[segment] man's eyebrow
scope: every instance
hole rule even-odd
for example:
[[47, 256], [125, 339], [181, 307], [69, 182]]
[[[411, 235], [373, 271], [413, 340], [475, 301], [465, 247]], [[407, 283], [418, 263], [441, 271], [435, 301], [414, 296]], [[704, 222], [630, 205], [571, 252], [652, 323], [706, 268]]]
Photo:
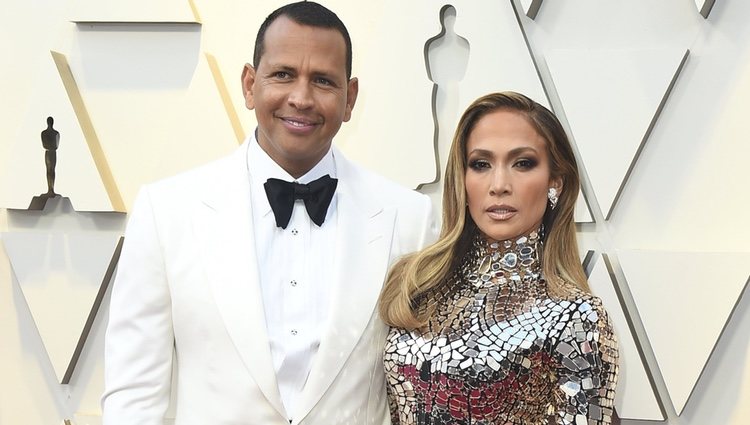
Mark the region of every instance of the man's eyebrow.
[[273, 71], [283, 71], [294, 72], [295, 70], [294, 68], [288, 65], [278, 64], [269, 63], [269, 68]]

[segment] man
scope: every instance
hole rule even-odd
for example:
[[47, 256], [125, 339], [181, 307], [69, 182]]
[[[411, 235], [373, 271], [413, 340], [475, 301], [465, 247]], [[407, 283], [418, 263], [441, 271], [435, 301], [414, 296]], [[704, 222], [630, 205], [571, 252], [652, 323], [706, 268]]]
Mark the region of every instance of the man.
[[[349, 120], [357, 97], [358, 80], [351, 77], [351, 44], [347, 30], [334, 13], [311, 1], [284, 6], [267, 17], [257, 36], [253, 66], [246, 65], [241, 78], [247, 107], [255, 112], [259, 128], [232, 156], [142, 189], [133, 208], [113, 290], [105, 353], [104, 425], [161, 424], [172, 394], [176, 399], [176, 424], [388, 424], [389, 420], [381, 355], [387, 329], [377, 316], [376, 302], [389, 266], [396, 258], [422, 247], [434, 237], [429, 198], [397, 186], [350, 163], [331, 143], [342, 122]], [[172, 368], [177, 372], [176, 388], [170, 388]]]

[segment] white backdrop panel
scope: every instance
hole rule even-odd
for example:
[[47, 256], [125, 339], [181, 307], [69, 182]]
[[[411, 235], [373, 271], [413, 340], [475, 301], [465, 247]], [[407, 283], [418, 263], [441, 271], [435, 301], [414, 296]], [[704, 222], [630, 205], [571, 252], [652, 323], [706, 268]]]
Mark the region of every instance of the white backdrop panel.
[[50, 233], [46, 232], [15, 232], [2, 234], [2, 240], [14, 272], [28, 305], [59, 381], [61, 382], [68, 369], [105, 274], [120, 235], [103, 232]]
[[675, 252], [636, 250], [620, 250], [617, 254], [629, 287], [646, 331], [674, 406], [678, 413], [682, 412], [705, 365], [746, 284], [750, 270], [750, 253], [700, 252]]
[[619, 370], [618, 383], [615, 403], [618, 414], [621, 418], [630, 418], [652, 420], [665, 420], [664, 416], [649, 378], [647, 368], [640, 355], [638, 345], [629, 325], [626, 312], [614, 286], [617, 285], [610, 274], [604, 258], [599, 256], [589, 277], [589, 283], [595, 295], [601, 298], [615, 328], [619, 345]]
[[664, 101], [667, 92], [681, 67], [686, 51], [681, 48], [663, 48], [659, 49], [579, 50], [554, 50], [546, 53], [546, 59], [567, 118], [600, 207], [605, 217], [609, 217], [615, 202], [639, 150], [648, 137], [651, 124]]

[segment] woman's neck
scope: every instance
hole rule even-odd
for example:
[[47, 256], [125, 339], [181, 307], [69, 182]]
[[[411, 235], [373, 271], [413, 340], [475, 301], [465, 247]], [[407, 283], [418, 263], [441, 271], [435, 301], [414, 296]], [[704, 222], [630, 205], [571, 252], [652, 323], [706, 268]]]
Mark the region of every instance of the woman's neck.
[[501, 285], [507, 283], [513, 286], [522, 283], [538, 282], [541, 278], [541, 257], [543, 249], [542, 238], [542, 230], [540, 229], [524, 235], [520, 235], [511, 239], [500, 241], [496, 241], [479, 232], [475, 238], [471, 255], [473, 261], [469, 261], [471, 270], [467, 270], [470, 283], [481, 285], [493, 281]]

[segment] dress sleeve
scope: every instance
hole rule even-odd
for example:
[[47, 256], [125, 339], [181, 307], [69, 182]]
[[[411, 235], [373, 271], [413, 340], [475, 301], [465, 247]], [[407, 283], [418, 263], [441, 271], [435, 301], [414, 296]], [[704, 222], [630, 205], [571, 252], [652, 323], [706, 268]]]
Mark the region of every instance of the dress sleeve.
[[171, 301], [162, 252], [152, 205], [148, 192], [145, 188], [139, 195], [130, 215], [122, 253], [112, 291], [105, 343], [105, 389], [102, 401], [104, 425], [163, 425], [163, 419], [169, 404], [174, 343], [171, 312]]
[[554, 391], [555, 417], [552, 422], [558, 424], [611, 424], [613, 415], [615, 390], [618, 371], [618, 350], [616, 337], [609, 319], [598, 298], [589, 297], [572, 303], [559, 339], [553, 348], [558, 365], [557, 374], [557, 386]]
[[393, 425], [400, 425], [399, 412], [399, 408], [396, 400], [389, 385], [386, 385], [387, 391], [387, 397], [390, 411], [391, 423]]

